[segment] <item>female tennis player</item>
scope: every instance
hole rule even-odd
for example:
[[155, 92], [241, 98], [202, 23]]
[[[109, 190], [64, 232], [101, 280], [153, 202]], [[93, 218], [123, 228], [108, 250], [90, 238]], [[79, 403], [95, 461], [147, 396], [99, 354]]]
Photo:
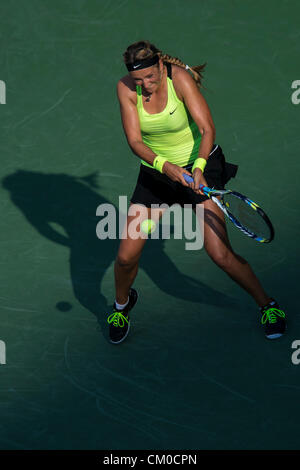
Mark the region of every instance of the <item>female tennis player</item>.
[[[129, 73], [117, 83], [117, 90], [124, 130], [128, 143], [134, 154], [141, 159], [140, 171], [135, 189], [131, 198], [127, 219], [127, 226], [144, 210], [145, 219], [159, 219], [164, 211], [157, 209], [156, 213], [152, 210], [150, 216], [151, 204], [192, 204], [194, 211], [197, 204], [204, 204], [204, 246], [211, 259], [235, 281], [250, 294], [260, 309], [261, 321], [265, 328], [265, 335], [269, 340], [281, 337], [286, 328], [286, 317], [275, 300], [267, 295], [247, 261], [233, 251], [228, 238], [223, 212], [198, 189], [200, 184], [217, 189], [224, 189], [224, 185], [236, 174], [237, 166], [226, 162], [221, 147], [215, 143], [215, 128], [209, 108], [200, 90], [204, 65], [189, 67], [180, 60], [165, 54], [147, 41], [140, 41], [129, 46], [124, 54], [124, 61]], [[121, 343], [128, 334], [130, 325], [129, 312], [137, 302], [138, 293], [131, 287], [137, 274], [139, 259], [146, 241], [146, 237], [132, 238], [128, 232], [126, 237], [122, 239], [114, 266], [116, 295], [112, 313], [107, 317], [110, 333], [110, 341], [115, 344]], [[187, 184], [182, 173], [187, 173], [195, 179], [193, 183]]]

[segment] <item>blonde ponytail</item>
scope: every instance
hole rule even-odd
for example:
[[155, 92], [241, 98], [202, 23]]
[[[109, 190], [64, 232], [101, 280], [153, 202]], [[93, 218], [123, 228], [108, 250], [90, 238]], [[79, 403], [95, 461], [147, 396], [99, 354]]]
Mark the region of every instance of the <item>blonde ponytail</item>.
[[170, 64], [176, 65], [186, 70], [190, 73], [197, 84], [197, 85], [200, 89], [203, 85], [202, 86], [203, 75], [203, 71], [206, 65], [206, 63], [196, 66], [189, 66], [176, 57], [173, 57], [167, 54], [164, 54], [160, 53], [160, 58], [165, 62], [172, 63]]

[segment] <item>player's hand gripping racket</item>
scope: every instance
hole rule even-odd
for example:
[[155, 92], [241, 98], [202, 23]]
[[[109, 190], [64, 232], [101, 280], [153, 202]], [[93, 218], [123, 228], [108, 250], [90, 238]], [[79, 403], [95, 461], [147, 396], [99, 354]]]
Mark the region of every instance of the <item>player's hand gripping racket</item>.
[[[267, 243], [272, 241], [274, 237], [274, 230], [271, 221], [263, 210], [254, 202], [245, 196], [237, 192], [229, 190], [215, 190], [200, 184], [199, 189], [215, 203], [217, 204], [224, 213], [236, 227], [248, 236], [261, 243]], [[188, 184], [193, 182], [193, 178], [183, 172], [184, 178]], [[216, 198], [220, 195], [220, 199]]]

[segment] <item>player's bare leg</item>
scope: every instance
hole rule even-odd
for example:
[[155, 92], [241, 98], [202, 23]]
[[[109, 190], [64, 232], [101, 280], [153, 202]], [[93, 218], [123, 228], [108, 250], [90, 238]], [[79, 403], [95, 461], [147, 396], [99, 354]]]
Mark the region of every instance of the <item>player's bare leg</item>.
[[246, 260], [234, 252], [229, 241], [226, 228], [225, 217], [222, 211], [213, 201], [207, 200], [204, 203], [204, 246], [208, 254], [215, 263], [222, 269], [237, 283], [249, 293], [260, 307], [264, 306], [271, 300], [264, 290], [258, 279], [254, 273], [251, 267]]
[[125, 304], [128, 299], [129, 290], [137, 274], [139, 261], [142, 251], [147, 240], [147, 236], [140, 229], [140, 221], [152, 218], [157, 224], [165, 209], [151, 209], [141, 205], [135, 204], [131, 204], [129, 208], [127, 219], [127, 224], [124, 228], [123, 235], [124, 238], [121, 240], [117, 256], [114, 267], [115, 278], [116, 300], [119, 304]]

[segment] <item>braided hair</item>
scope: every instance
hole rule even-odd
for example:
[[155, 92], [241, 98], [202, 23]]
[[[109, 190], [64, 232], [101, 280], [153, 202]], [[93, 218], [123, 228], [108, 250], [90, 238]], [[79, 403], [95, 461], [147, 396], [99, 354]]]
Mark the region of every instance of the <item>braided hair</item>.
[[124, 53], [123, 56], [125, 64], [129, 64], [135, 62], [136, 60], [149, 59], [156, 55], [165, 63], [170, 63], [178, 66], [189, 71], [196, 83], [199, 88], [202, 88], [203, 71], [207, 63], [200, 65], [190, 67], [183, 62], [179, 59], [163, 53], [147, 40], [142, 40], [144, 41], [139, 41], [129, 46]]

